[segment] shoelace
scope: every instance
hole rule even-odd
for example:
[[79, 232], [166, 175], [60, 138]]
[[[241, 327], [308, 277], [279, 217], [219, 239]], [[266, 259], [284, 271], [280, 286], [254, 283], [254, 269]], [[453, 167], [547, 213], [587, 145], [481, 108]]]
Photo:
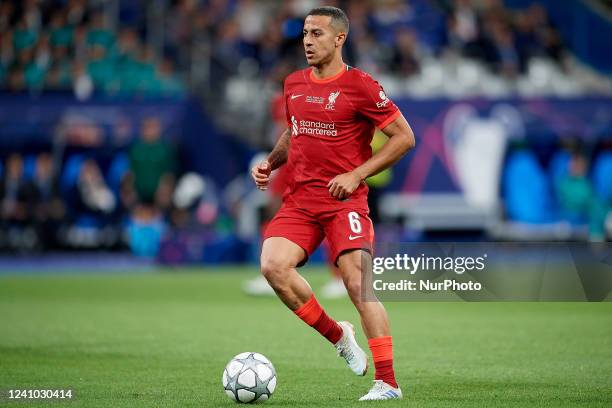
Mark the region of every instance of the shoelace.
[[338, 348], [338, 355], [343, 357], [351, 361], [354, 357], [354, 353], [346, 343], [342, 343]]

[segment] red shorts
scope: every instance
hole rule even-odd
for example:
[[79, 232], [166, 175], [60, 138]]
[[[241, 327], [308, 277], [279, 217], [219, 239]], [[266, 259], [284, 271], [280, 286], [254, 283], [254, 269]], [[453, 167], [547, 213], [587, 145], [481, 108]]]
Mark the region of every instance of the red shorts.
[[352, 207], [349, 201], [340, 205], [308, 206], [308, 209], [295, 206], [290, 202], [286, 201], [276, 215], [268, 225], [264, 233], [264, 240], [271, 237], [283, 237], [302, 247], [308, 256], [297, 266], [303, 266], [309, 257], [326, 237], [328, 242], [330, 259], [336, 264], [339, 256], [344, 252], [354, 249], [362, 249], [372, 253], [374, 238], [374, 231], [372, 223], [368, 215], [367, 205], [356, 205]]

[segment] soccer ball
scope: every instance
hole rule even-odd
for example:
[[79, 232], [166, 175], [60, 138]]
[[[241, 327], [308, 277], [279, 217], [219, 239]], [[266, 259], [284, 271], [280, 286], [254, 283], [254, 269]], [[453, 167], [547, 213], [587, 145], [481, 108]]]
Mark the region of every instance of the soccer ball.
[[256, 402], [263, 402], [270, 398], [274, 391], [276, 386], [276, 373], [271, 361], [261, 354], [252, 352], [245, 352], [237, 355], [229, 361], [224, 370], [222, 378], [223, 387], [228, 397], [237, 402], [243, 403]]

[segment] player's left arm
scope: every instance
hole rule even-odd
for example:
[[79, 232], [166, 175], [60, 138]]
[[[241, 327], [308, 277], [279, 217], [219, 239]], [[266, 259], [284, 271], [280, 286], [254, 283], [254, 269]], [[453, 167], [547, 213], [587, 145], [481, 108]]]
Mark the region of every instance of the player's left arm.
[[382, 131], [389, 139], [381, 149], [368, 160], [361, 165], [350, 172], [338, 175], [328, 182], [328, 187], [331, 195], [339, 199], [343, 199], [351, 195], [365, 179], [378, 173], [390, 167], [415, 146], [415, 139], [413, 131], [404, 117], [400, 114], [397, 118], [382, 129]]

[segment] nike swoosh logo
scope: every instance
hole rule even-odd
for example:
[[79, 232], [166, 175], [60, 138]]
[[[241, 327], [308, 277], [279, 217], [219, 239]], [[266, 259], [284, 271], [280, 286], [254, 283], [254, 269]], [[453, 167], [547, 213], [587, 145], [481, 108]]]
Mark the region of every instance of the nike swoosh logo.
[[354, 236], [350, 235], [348, 238], [350, 241], [363, 237], [363, 235]]
[[303, 96], [303, 94], [298, 94], [300, 95], [291, 95], [291, 98], [292, 100], [297, 98], [301, 96]]

